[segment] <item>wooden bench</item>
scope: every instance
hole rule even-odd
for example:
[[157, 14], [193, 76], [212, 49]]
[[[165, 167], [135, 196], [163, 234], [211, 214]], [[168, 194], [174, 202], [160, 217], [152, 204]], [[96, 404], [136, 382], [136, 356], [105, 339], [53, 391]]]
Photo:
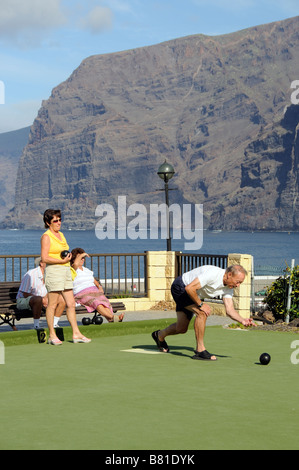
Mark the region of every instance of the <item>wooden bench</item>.
[[[22, 318], [32, 318], [32, 310], [18, 310], [16, 303], [16, 297], [21, 282], [0, 282], [0, 326], [4, 324], [9, 324], [14, 331], [16, 331], [15, 320], [19, 321]], [[125, 310], [126, 308], [123, 302], [115, 301], [110, 303], [115, 314], [118, 310]], [[76, 314], [89, 314], [84, 306], [76, 307]], [[96, 316], [95, 314], [90, 322], [94, 322]], [[43, 311], [41, 316], [45, 316], [45, 311]]]

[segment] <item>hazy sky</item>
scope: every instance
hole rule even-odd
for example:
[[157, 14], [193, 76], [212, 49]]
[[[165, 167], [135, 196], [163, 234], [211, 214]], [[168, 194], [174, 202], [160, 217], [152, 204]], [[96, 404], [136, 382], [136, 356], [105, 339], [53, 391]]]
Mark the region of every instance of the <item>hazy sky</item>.
[[53, 88], [70, 76], [74, 69], [78, 67], [83, 59], [93, 54], [102, 54], [150, 45], [176, 38], [195, 34], [218, 35], [299, 15], [299, 0], [124, 0], [0, 0], [0, 132], [5, 132], [32, 125], [43, 99], [48, 99]]

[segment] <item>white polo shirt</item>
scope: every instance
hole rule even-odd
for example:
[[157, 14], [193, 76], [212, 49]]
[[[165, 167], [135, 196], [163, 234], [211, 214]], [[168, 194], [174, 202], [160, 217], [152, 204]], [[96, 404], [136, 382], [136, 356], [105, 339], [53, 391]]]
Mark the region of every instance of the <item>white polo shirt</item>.
[[223, 298], [233, 298], [233, 290], [223, 285], [223, 277], [225, 273], [225, 269], [209, 265], [205, 265], [187, 272], [182, 275], [182, 280], [186, 287], [188, 285], [195, 279], [198, 278], [202, 288], [197, 291], [198, 295], [201, 299], [207, 298], [211, 298], [219, 296]]
[[30, 294], [34, 296], [39, 296], [43, 297], [47, 295], [47, 290], [45, 286], [43, 274], [39, 266], [32, 269], [27, 272], [22, 279], [16, 299], [24, 297], [23, 292]]

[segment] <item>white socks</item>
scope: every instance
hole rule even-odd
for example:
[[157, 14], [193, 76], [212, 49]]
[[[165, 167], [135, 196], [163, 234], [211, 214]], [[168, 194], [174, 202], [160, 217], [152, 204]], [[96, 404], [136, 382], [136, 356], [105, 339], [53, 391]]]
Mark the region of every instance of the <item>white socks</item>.
[[[55, 317], [54, 315], [54, 328], [59, 327], [59, 324], [58, 323], [60, 319], [60, 317]], [[34, 327], [35, 329], [39, 329], [40, 328], [39, 323], [39, 319], [34, 319]]]

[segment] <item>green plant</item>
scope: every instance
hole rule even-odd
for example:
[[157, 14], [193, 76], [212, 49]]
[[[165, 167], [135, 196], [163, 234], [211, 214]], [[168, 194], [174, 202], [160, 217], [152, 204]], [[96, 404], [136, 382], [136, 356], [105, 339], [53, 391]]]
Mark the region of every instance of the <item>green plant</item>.
[[109, 299], [115, 299], [132, 298], [133, 296], [134, 295], [130, 292], [126, 292], [128, 291], [116, 294], [113, 294], [109, 295]]
[[247, 327], [242, 324], [238, 322], [237, 323], [233, 323], [229, 325], [229, 328], [232, 329], [247, 329]]
[[284, 319], [286, 315], [287, 311], [287, 300], [290, 281], [292, 286], [291, 299], [291, 304], [289, 312], [290, 320], [292, 320], [299, 317], [299, 266], [297, 265], [292, 269], [289, 267], [286, 268], [284, 276], [281, 276], [272, 283], [270, 287], [268, 287], [264, 301], [272, 312], [276, 319]]

